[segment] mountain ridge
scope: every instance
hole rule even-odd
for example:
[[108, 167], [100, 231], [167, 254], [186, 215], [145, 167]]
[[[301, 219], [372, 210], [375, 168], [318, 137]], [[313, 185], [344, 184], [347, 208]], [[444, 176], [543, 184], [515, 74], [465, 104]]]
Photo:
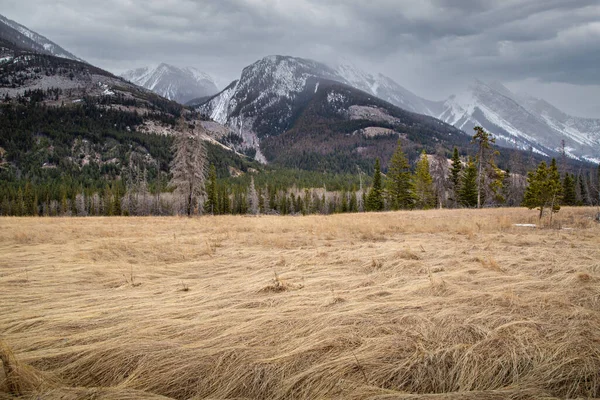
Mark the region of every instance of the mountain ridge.
[[161, 63], [155, 66], [142, 67], [126, 71], [120, 76], [133, 83], [146, 88], [170, 100], [176, 101], [182, 105], [194, 99], [210, 96], [217, 93], [218, 89], [213, 79], [207, 74], [193, 67], [178, 67], [165, 63]]
[[17, 45], [21, 44], [25, 49], [36, 52], [55, 56], [85, 63], [86, 61], [69, 52], [44, 36], [0, 14], [0, 37]]

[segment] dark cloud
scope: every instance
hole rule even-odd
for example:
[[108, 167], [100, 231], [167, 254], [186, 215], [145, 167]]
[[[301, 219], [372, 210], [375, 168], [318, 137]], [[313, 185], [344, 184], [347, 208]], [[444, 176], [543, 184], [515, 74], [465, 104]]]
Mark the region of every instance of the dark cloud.
[[[216, 76], [221, 86], [236, 78], [244, 66], [270, 54], [286, 54], [332, 61], [341, 56], [374, 72], [381, 71], [417, 93], [430, 98], [440, 99], [457, 90], [474, 78], [518, 83], [529, 82], [526, 86], [543, 92], [547, 99], [573, 113], [600, 116], [600, 96], [593, 90], [600, 87], [600, 74], [596, 71], [600, 61], [600, 4], [595, 0], [288, 0], [108, 0], [101, 2], [86, 0], [3, 0], [2, 13], [50, 38], [84, 59], [115, 72], [150, 63], [167, 62], [182, 65], [194, 65]], [[563, 85], [570, 85], [574, 90], [565, 91]], [[565, 99], [565, 92], [571, 93], [571, 99]], [[549, 90], [554, 84], [556, 91]]]

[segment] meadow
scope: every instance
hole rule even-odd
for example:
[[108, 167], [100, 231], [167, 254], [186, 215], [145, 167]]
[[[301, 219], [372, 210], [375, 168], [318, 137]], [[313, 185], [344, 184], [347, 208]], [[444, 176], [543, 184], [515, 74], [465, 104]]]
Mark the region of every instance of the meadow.
[[597, 211], [590, 208], [563, 208], [555, 217], [554, 228], [534, 228], [515, 224], [537, 224], [537, 212], [524, 209], [443, 210], [295, 217], [260, 216], [111, 218], [0, 218], [0, 399], [391, 399], [535, 399], [600, 397], [600, 225], [591, 219]]

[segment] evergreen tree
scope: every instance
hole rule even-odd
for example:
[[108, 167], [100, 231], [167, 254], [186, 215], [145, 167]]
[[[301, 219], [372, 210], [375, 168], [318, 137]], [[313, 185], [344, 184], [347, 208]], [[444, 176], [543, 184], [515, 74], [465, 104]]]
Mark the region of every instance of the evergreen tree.
[[[400, 140], [398, 141], [396, 149], [390, 161], [387, 177], [387, 192], [390, 205], [393, 210], [413, 208], [415, 202], [414, 189], [408, 160], [402, 149]], [[368, 211], [370, 206], [366, 206]]]
[[380, 168], [380, 161], [378, 157], [375, 162], [374, 170], [373, 185], [367, 196], [366, 201], [366, 211], [382, 211], [384, 208], [383, 192], [382, 183], [382, 176]]
[[352, 213], [358, 212], [358, 199], [356, 189], [356, 187], [354, 187], [352, 191], [350, 196], [349, 207], [349, 211]]
[[495, 139], [479, 125], [474, 128], [475, 132], [476, 132], [472, 139], [472, 143], [476, 144], [478, 149], [476, 158], [477, 170], [477, 208], [481, 208], [482, 204], [482, 196], [484, 193], [484, 185], [486, 184], [485, 175], [489, 166], [492, 170], [496, 167], [493, 163], [493, 158], [494, 152], [491, 151], [491, 144], [495, 143]]
[[552, 213], [560, 211], [560, 204], [562, 189], [559, 172], [556, 164], [556, 160], [553, 158], [549, 168], [543, 160], [538, 166], [535, 172], [528, 172], [528, 185], [525, 194], [523, 205], [529, 209], [538, 208], [540, 212], [539, 219], [542, 218], [544, 209], [549, 207]]
[[473, 160], [469, 158], [465, 169], [464, 169], [459, 187], [458, 198], [460, 204], [465, 207], [471, 208], [477, 206], [477, 168]]
[[587, 182], [583, 174], [584, 173], [580, 173], [578, 177], [579, 189], [579, 204], [585, 206], [591, 205]]
[[569, 206], [573, 206], [577, 205], [576, 184], [575, 180], [573, 175], [572, 175], [567, 172], [563, 180], [563, 197], [562, 204]]
[[428, 158], [424, 149], [416, 166], [414, 186], [415, 190], [416, 204], [418, 208], [429, 209], [435, 206], [435, 196], [433, 186], [433, 180], [430, 174]]
[[204, 204], [204, 213], [215, 215], [219, 213], [219, 210], [217, 196], [217, 181], [216, 170], [215, 165], [211, 164], [209, 169], [208, 180], [206, 187], [206, 200]]
[[449, 185], [451, 189], [452, 195], [452, 199], [455, 205], [457, 205], [458, 201], [461, 179], [461, 174], [463, 168], [458, 149], [455, 146], [451, 160], [452, 164], [450, 171], [449, 181], [450, 179]]

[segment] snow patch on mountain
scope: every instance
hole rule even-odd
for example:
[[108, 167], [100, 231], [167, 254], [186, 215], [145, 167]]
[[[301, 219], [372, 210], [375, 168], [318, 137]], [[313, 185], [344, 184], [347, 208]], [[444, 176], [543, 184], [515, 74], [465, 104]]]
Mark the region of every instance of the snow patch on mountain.
[[5, 17], [0, 14], [0, 22], [15, 30], [38, 45], [40, 50], [43, 48], [46, 52], [52, 55], [77, 61], [84, 62], [85, 61], [77, 57], [52, 41], [20, 24]]
[[167, 64], [162, 63], [155, 66], [148, 66], [130, 70], [121, 75], [125, 79], [135, 84], [150, 90], [168, 99], [182, 103], [198, 98], [213, 95], [218, 92], [216, 85], [211, 77], [207, 74], [193, 67], [187, 67], [181, 68]]
[[530, 147], [539, 154], [549, 155], [558, 153], [562, 140], [564, 140], [573, 157], [580, 160], [591, 160], [600, 157], [600, 120], [577, 118], [568, 115], [542, 100], [523, 95], [516, 95], [497, 81], [489, 84], [476, 80], [465, 91], [449, 98], [443, 103], [441, 112], [434, 116], [460, 129], [470, 132], [474, 126], [481, 126], [502, 141], [515, 147], [526, 149]]

